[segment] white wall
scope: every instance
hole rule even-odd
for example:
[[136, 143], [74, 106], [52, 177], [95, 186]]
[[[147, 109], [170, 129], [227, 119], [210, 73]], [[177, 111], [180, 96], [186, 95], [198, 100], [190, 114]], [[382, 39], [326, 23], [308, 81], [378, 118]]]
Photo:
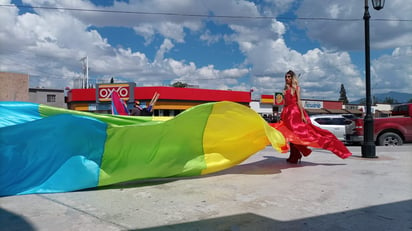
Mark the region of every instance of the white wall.
[[251, 109], [252, 109], [258, 113], [261, 114], [273, 114], [273, 105], [271, 104], [261, 104], [260, 101], [251, 101], [249, 105]]

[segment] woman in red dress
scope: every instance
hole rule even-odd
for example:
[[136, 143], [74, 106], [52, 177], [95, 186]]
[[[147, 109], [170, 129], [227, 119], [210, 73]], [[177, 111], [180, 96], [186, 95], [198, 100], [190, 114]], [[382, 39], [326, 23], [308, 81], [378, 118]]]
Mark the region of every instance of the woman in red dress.
[[302, 105], [300, 95], [300, 86], [299, 88], [297, 77], [293, 71], [289, 70], [285, 75], [285, 85], [284, 92], [285, 104], [281, 116], [281, 124], [283, 125], [283, 129], [279, 129], [290, 140], [290, 157], [286, 160], [290, 163], [298, 163], [303, 156], [307, 156], [312, 152], [307, 146], [329, 150], [341, 158], [344, 159], [352, 155], [345, 145], [340, 141], [330, 132], [313, 125], [310, 120], [310, 119]]

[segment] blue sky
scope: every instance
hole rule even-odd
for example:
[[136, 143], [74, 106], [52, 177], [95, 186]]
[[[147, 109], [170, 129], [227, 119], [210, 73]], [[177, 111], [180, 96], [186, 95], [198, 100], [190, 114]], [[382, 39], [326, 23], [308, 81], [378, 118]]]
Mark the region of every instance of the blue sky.
[[[89, 69], [88, 78], [90, 83], [109, 81], [112, 77], [117, 81], [135, 82], [139, 86], [169, 85], [178, 81], [202, 88], [248, 91], [253, 88], [253, 98], [257, 99], [262, 94], [272, 94], [283, 89], [285, 72], [291, 69], [300, 74], [303, 98], [335, 100], [339, 98], [340, 85], [344, 84], [350, 102], [365, 96], [364, 29], [364, 1], [284, 0], [248, 1], [238, 0], [144, 0], [134, 1], [26, 0], [20, 1], [0, 0], [0, 71], [26, 73], [30, 74], [30, 87], [59, 88], [69, 87], [76, 88], [84, 76], [84, 64], [79, 60], [87, 56]], [[386, 1], [384, 9], [377, 11], [373, 9], [370, 2], [371, 67], [372, 95], [392, 91], [412, 93], [412, 19], [409, 15], [412, 10], [412, 5], [401, 0]]]

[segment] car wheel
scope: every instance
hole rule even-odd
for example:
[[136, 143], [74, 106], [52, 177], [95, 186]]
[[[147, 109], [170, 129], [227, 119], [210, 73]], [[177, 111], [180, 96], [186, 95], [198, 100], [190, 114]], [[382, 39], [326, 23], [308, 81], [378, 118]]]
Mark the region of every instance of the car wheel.
[[403, 144], [403, 140], [402, 139], [398, 134], [392, 132], [388, 132], [383, 134], [379, 137], [379, 145], [386, 146], [398, 146]]

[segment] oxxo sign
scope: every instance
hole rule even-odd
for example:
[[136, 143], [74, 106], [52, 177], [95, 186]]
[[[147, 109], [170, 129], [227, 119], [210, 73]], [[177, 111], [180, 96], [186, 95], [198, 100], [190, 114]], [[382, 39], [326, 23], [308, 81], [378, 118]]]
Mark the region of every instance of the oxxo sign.
[[117, 92], [121, 99], [128, 101], [130, 98], [131, 94], [130, 89], [130, 85], [126, 83], [124, 84], [104, 84], [98, 85], [97, 94], [97, 98], [99, 102], [111, 101], [111, 96], [113, 92]]

